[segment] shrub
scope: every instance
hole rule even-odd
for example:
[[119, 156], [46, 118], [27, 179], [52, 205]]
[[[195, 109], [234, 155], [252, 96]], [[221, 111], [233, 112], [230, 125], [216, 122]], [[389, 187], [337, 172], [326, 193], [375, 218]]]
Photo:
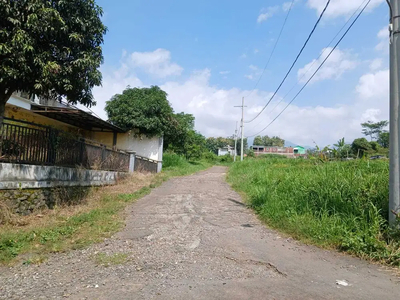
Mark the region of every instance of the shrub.
[[223, 163], [229, 162], [233, 162], [233, 158], [230, 154], [226, 154], [224, 155], [219, 157], [219, 161]]
[[203, 152], [202, 155], [202, 159], [206, 160], [208, 162], [212, 163], [218, 161], [218, 156], [215, 154], [211, 152]]
[[187, 162], [185, 158], [175, 153], [164, 153], [163, 158], [163, 166], [164, 168], [175, 167], [184, 166]]

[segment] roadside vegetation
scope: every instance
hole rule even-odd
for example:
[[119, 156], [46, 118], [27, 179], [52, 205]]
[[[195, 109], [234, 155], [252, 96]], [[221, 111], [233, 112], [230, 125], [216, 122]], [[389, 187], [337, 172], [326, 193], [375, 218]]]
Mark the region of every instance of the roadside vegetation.
[[54, 209], [38, 212], [30, 216], [9, 216], [9, 222], [0, 226], [0, 264], [14, 264], [20, 262], [27, 264], [42, 263], [50, 253], [64, 252], [73, 249], [81, 249], [93, 243], [100, 242], [119, 230], [124, 226], [124, 216], [123, 212], [126, 206], [140, 198], [150, 193], [151, 189], [156, 187], [171, 177], [187, 175], [210, 167], [213, 164], [205, 159], [198, 161], [189, 161], [177, 154], [166, 154], [164, 158], [165, 168], [163, 172], [158, 174], [143, 174], [135, 173], [129, 178], [116, 185], [98, 188], [93, 188], [87, 197], [80, 204], [72, 206], [55, 207]]
[[228, 180], [237, 191], [244, 193], [248, 203], [267, 224], [301, 240], [325, 247], [339, 249], [361, 257], [383, 262], [390, 265], [400, 266], [400, 231], [388, 229], [388, 204], [389, 166], [387, 160], [376, 160], [362, 159], [350, 161], [325, 161], [319, 158], [303, 159], [287, 159], [277, 156], [266, 156], [255, 158], [250, 158], [239, 164], [235, 164], [229, 169]]

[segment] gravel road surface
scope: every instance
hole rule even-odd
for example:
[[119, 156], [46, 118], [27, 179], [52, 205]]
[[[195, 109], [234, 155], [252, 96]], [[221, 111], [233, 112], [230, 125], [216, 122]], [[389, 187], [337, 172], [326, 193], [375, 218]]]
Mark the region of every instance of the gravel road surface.
[[[23, 265], [10, 268], [0, 268], [0, 299], [208, 299], [386, 299], [400, 299], [400, 280], [392, 271], [343, 254], [307, 246], [278, 234], [261, 223], [250, 209], [246, 208], [238, 194], [234, 192], [224, 180], [226, 167], [214, 167], [206, 171], [190, 176], [172, 179], [128, 208], [126, 228], [115, 236], [87, 249], [54, 255], [41, 265]], [[121, 265], [98, 266], [92, 256], [102, 252], [107, 255], [126, 254], [129, 260]], [[345, 281], [337, 285], [337, 280]]]

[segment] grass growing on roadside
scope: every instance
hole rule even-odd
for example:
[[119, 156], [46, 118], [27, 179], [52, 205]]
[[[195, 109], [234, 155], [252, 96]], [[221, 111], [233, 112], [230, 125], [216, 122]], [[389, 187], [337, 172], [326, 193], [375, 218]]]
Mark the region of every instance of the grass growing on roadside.
[[[124, 223], [123, 215], [121, 213], [128, 204], [150, 193], [152, 188], [156, 187], [172, 177], [186, 175], [205, 169], [211, 165], [205, 162], [191, 163], [186, 161], [178, 166], [169, 165], [161, 174], [151, 175], [135, 175], [130, 179], [115, 186], [106, 187], [95, 189], [84, 203], [73, 207], [64, 207], [44, 212], [40, 220], [34, 216], [24, 217], [27, 225], [23, 226], [4, 225], [0, 227], [0, 264], [11, 264], [23, 260], [28, 264], [42, 262], [48, 253], [62, 252], [72, 249], [80, 249], [109, 237], [123, 227]], [[137, 181], [141, 182], [135, 187]]]
[[387, 161], [366, 161], [362, 160], [343, 162], [316, 163], [311, 160], [271, 158], [248, 159], [242, 163], [232, 166], [227, 179], [235, 189], [245, 193], [249, 203], [269, 225], [303, 240], [327, 247], [332, 247], [352, 253], [361, 257], [366, 257], [393, 265], [400, 266], [400, 240], [398, 232], [390, 232], [387, 226], [388, 206], [388, 187], [389, 167]]

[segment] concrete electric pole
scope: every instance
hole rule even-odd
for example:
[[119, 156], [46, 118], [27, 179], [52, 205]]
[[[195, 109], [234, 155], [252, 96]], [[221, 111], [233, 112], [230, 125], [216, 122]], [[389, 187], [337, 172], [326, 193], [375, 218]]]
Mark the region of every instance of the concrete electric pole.
[[242, 105], [240, 106], [234, 106], [236, 107], [240, 107], [242, 110], [241, 128], [241, 161], [243, 161], [244, 153], [243, 154], [244, 150], [244, 107], [245, 109], [244, 102], [244, 97], [242, 97]]
[[241, 161], [243, 161], [244, 155], [244, 124], [244, 97], [242, 97], [242, 111], [241, 128]]
[[389, 188], [390, 192], [389, 197], [389, 221], [390, 225], [395, 225], [397, 216], [400, 212], [400, 162], [399, 158], [400, 150], [400, 121], [399, 117], [400, 111], [400, 91], [399, 87], [400, 73], [400, 62], [399, 58], [400, 44], [400, 0], [391, 0], [387, 1], [390, 7], [390, 49], [390, 175]]
[[237, 126], [237, 121], [236, 123], [235, 134], [234, 138], [235, 137], [234, 157], [234, 162], [236, 162], [237, 152], [237, 136], [238, 138], [237, 133], [238, 133]]

